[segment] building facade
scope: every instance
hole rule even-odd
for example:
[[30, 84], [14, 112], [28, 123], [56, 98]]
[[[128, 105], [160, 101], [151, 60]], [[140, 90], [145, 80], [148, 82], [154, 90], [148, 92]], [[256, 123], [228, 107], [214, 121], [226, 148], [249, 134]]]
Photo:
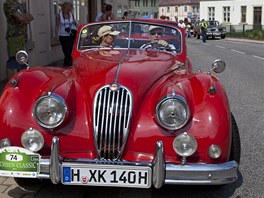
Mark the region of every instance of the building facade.
[[172, 20], [176, 20], [176, 21], [180, 20], [184, 20], [186, 18], [190, 21], [195, 21], [199, 19], [200, 13], [200, 6], [199, 4], [200, 0], [160, 0], [159, 5], [159, 16], [163, 15], [168, 17]]
[[130, 17], [137, 18], [158, 18], [159, 6], [159, 0], [129, 0], [129, 13]]
[[203, 18], [207, 20], [218, 20], [220, 23], [228, 25], [238, 25], [247, 24], [251, 25], [255, 28], [257, 29], [262, 28], [260, 27], [264, 25], [264, 0], [216, 0], [212, 1], [206, 0], [201, 0], [200, 3], [200, 18]]

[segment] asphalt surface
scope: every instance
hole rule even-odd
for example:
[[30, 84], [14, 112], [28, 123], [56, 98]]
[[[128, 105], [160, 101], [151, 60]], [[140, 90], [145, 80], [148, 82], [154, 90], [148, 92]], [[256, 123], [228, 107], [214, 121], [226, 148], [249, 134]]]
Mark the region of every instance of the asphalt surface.
[[[58, 185], [58, 188], [52, 188], [49, 190], [45, 190], [45, 193], [42, 188], [44, 184], [42, 185], [38, 185], [40, 184], [33, 185], [29, 188], [22, 188], [17, 185], [13, 178], [0, 177], [0, 197], [3, 198], [8, 198], [13, 197], [17, 198], [46, 197], [54, 197], [56, 195], [60, 195], [61, 198], [61, 192], [64, 196], [65, 194], [64, 198], [73, 196], [76, 197], [82, 197], [82, 192], [81, 187], [67, 186], [67, 189], [66, 187], [62, 185]], [[259, 43], [264, 44], [264, 41], [257, 41], [241, 39], [226, 38], [226, 40], [230, 40], [240, 42], [244, 42]], [[0, 92], [1, 94], [3, 90], [7, 82], [8, 81], [3, 81], [1, 82], [0, 83]], [[61, 65], [61, 61], [59, 61], [55, 63], [51, 63], [50, 65]], [[107, 188], [103, 188], [105, 192], [106, 193], [104, 197], [108, 197], [107, 195]], [[95, 191], [100, 190], [99, 188], [92, 188], [91, 191]], [[112, 191], [109, 195], [109, 197], [114, 196], [113, 192]], [[76, 194], [72, 195], [67, 192], [76, 192]], [[50, 186], [52, 186], [47, 184], [45, 188]], [[185, 189], [188, 191], [188, 188]], [[73, 189], [76, 188], [75, 190]], [[46, 193], [48, 192], [49, 194]], [[126, 192], [121, 192], [124, 193]]]

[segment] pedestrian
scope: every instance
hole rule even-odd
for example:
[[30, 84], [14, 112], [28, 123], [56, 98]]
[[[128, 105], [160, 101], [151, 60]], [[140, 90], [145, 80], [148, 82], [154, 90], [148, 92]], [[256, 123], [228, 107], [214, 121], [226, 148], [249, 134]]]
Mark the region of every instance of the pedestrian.
[[15, 74], [26, 67], [25, 65], [21, 65], [17, 62], [15, 57], [16, 53], [20, 50], [27, 50], [26, 46], [27, 44], [27, 24], [28, 24], [34, 19], [32, 15], [29, 13], [27, 13], [22, 4], [17, 1], [19, 0], [6, 0], [3, 5], [3, 9], [6, 17], [7, 23], [7, 30], [6, 35], [8, 51], [8, 59], [6, 63], [7, 74], [7, 78], [8, 80]]
[[202, 36], [202, 42], [205, 43], [206, 43], [206, 42], [207, 34], [206, 36], [207, 28], [207, 24], [203, 18], [202, 20], [201, 26]]
[[186, 28], [186, 26], [184, 22], [182, 21], [184, 20], [180, 20], [178, 24], [178, 26], [184, 29]]
[[75, 20], [73, 15], [72, 10], [73, 7], [71, 2], [64, 2], [61, 6], [61, 10], [57, 16], [56, 17], [56, 25], [55, 29], [56, 37], [59, 37], [59, 40], [61, 44], [62, 50], [64, 54], [64, 62], [63, 66], [68, 66], [72, 65], [72, 56], [71, 56], [74, 43], [77, 31], [77, 24]]
[[129, 12], [125, 11], [123, 16], [122, 19], [127, 19], [128, 15], [128, 13]]
[[107, 4], [106, 6], [105, 13], [100, 17], [99, 21], [114, 20], [115, 18], [112, 12], [112, 5], [111, 4]]
[[106, 5], [108, 4], [104, 3], [103, 2], [101, 9], [101, 11], [99, 11], [95, 19], [95, 22], [99, 22], [100, 21], [100, 17], [105, 13]]
[[187, 22], [186, 27], [186, 38], [191, 38], [192, 34], [191, 36], [191, 23], [189, 22]]

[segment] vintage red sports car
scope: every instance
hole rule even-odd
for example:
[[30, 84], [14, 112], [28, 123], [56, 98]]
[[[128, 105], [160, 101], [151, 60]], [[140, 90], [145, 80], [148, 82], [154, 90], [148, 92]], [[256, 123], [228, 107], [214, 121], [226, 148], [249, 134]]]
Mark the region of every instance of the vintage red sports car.
[[[238, 128], [229, 106], [228, 98], [220, 81], [211, 72], [221, 73], [225, 68], [225, 63], [217, 59], [206, 72], [193, 71], [191, 63], [187, 56], [184, 32], [174, 24], [159, 20], [135, 19], [87, 24], [79, 27], [73, 53], [73, 67], [46, 67], [42, 66], [30, 67], [14, 76], [6, 86], [0, 100], [0, 176], [14, 177], [19, 185], [26, 181], [36, 181], [36, 179], [50, 179], [54, 184], [98, 186], [111, 186], [140, 188], [161, 187], [166, 184], [219, 185], [236, 181], [240, 154], [240, 142]], [[21, 50], [17, 55], [17, 60], [22, 64], [26, 64], [28, 60], [27, 54]], [[110, 46], [104, 46], [101, 40], [108, 35], [115, 40]]]

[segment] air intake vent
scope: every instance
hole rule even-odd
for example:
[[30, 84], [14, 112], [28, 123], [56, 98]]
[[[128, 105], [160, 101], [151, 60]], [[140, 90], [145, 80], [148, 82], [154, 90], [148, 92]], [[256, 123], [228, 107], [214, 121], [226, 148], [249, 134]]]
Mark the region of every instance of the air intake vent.
[[132, 96], [130, 92], [126, 87], [120, 86], [118, 90], [114, 91], [110, 89], [109, 85], [108, 85], [101, 88], [96, 94], [94, 102], [93, 115], [94, 137], [99, 159], [104, 160], [119, 160], [122, 154], [123, 149], [126, 143], [131, 116], [132, 106]]

